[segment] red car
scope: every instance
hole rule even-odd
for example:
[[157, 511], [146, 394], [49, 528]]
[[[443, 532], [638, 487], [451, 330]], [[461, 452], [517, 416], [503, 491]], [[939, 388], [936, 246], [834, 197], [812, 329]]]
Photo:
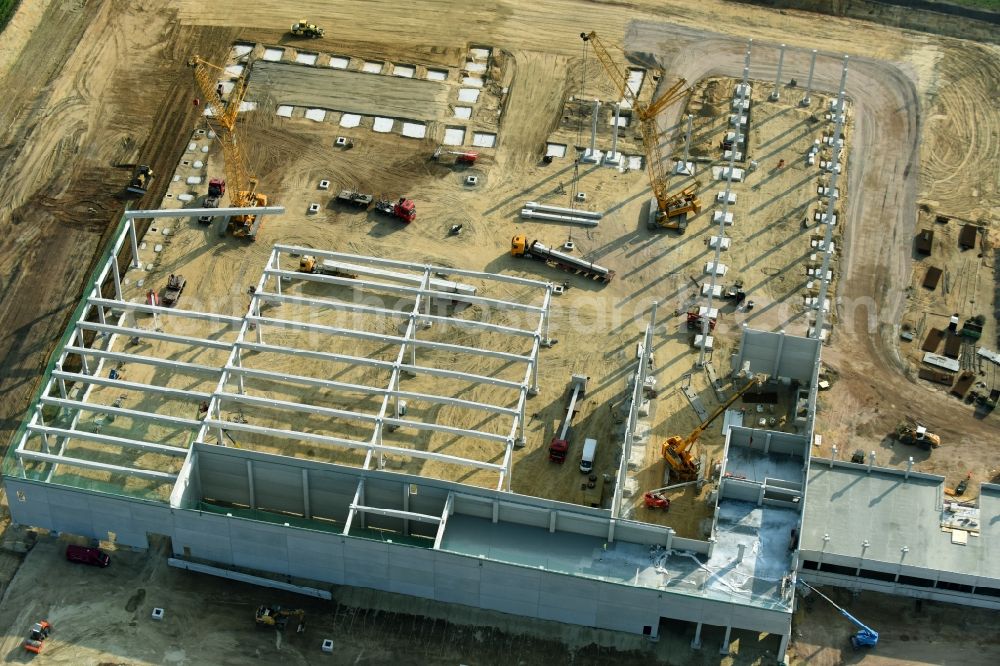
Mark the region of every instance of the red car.
[[68, 545], [66, 552], [66, 559], [72, 562], [82, 563], [100, 567], [107, 567], [110, 563], [110, 556], [99, 549], [75, 545]]

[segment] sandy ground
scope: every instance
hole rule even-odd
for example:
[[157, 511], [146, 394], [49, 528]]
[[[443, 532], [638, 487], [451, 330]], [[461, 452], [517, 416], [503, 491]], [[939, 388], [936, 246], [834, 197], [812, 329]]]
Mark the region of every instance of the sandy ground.
[[271, 97], [275, 103], [326, 109], [351, 113], [420, 120], [439, 120], [451, 115], [448, 106], [449, 85], [439, 82], [416, 79], [375, 75], [360, 72], [293, 64], [259, 61], [254, 64], [248, 96], [251, 101], [257, 96]]
[[[193, 282], [184, 296], [226, 313], [243, 313], [246, 292], [272, 242], [300, 243], [562, 280], [560, 273], [508, 257], [509, 236], [516, 228], [551, 245], [565, 241], [565, 228], [515, 221], [516, 210], [525, 199], [568, 202], [558, 186], [574, 176], [570, 161], [539, 165], [545, 142], [558, 126], [566, 98], [578, 92], [572, 83], [581, 30], [594, 28], [629, 50], [652, 55], [675, 77], [738, 76], [747, 37], [755, 37], [754, 77], [773, 78], [776, 53], [760, 44], [768, 41], [853, 55], [848, 88], [856, 106], [851, 149], [856, 156], [840, 186], [849, 192], [840, 267], [838, 326], [823, 358], [839, 377], [821, 404], [820, 424], [828, 446], [873, 448], [901, 417], [918, 415], [955, 446], [956, 453], [918, 460], [921, 469], [955, 475], [973, 470], [977, 481], [989, 474], [996, 416], [977, 422], [968, 407], [903, 374], [897, 340], [913, 269], [911, 251], [918, 201], [939, 212], [978, 221], [997, 212], [996, 90], [998, 49], [834, 18], [768, 11], [720, 2], [651, 2], [622, 6], [561, 0], [543, 3], [487, 3], [463, 7], [457, 17], [446, 2], [415, 2], [402, 12], [396, 2], [330, 3], [309, 0], [294, 9], [327, 28], [327, 38], [306, 43], [309, 49], [405, 62], [445, 61], [459, 67], [464, 47], [478, 43], [504, 50], [502, 138], [481, 169], [484, 180], [478, 191], [461, 188], [462, 172], [427, 162], [433, 144], [400, 151], [400, 140], [357, 128], [358, 147], [346, 154], [330, 148], [330, 130], [299, 119], [259, 118], [248, 154], [265, 189], [290, 208], [287, 215], [269, 220], [260, 242], [249, 247], [199, 228], [173, 243], [149, 279], [162, 281], [175, 266], [190, 265]], [[26, 44], [18, 58], [4, 45], [2, 63], [10, 63], [0, 87], [6, 97], [22, 101], [0, 110], [5, 129], [0, 150], [0, 244], [3, 390], [2, 431], [11, 432], [30, 397], [41, 365], [62, 327], [100, 241], [124, 204], [114, 197], [129, 174], [110, 165], [142, 159], [164, 174], [172, 170], [194, 124], [190, 71], [182, 65], [192, 52], [217, 61], [237, 36], [267, 43], [288, 43], [289, 7], [182, 1], [175, 14], [152, 3], [24, 3], [12, 25], [12, 48]], [[650, 235], [637, 222], [648, 193], [644, 173], [618, 174], [584, 167], [576, 184], [593, 206], [608, 213], [599, 230], [572, 231], [580, 252], [619, 271], [619, 279], [603, 289], [575, 282], [553, 309], [554, 334], [561, 342], [543, 355], [543, 390], [529, 406], [534, 442], [515, 459], [514, 491], [531, 492], [543, 485], [556, 496], [574, 493], [581, 479], [573, 464], [557, 468], [543, 460], [549, 427], [559, 418], [569, 374], [579, 371], [596, 378], [578, 428], [610, 438], [612, 423], [600, 416], [620, 399], [652, 298], [668, 313], [684, 302], [688, 269], [677, 269], [700, 241], [689, 231], [687, 246]], [[329, 208], [308, 219], [304, 203], [317, 199], [315, 183], [322, 176], [341, 186], [362, 182], [369, 191], [413, 195], [418, 201], [419, 223], [409, 227]], [[676, 321], [662, 315], [655, 352], [663, 386], [670, 386], [691, 368], [693, 358]], [[839, 61], [820, 59], [816, 82], [828, 89], [839, 81]], [[804, 78], [808, 51], [786, 53], [785, 76]], [[657, 406], [657, 414], [693, 413], [675, 392]], [[600, 449], [598, 470], [615, 469], [612, 447]], [[776, 307], [761, 314], [754, 325], [777, 328]], [[678, 105], [661, 119], [662, 128], [674, 128], [682, 110]], [[818, 643], [833, 664], [842, 641]], [[904, 465], [906, 455], [884, 452], [878, 462]], [[459, 221], [467, 226], [461, 238], [446, 238], [446, 229]], [[161, 179], [147, 201], [158, 200], [168, 185]], [[721, 368], [728, 348], [723, 338], [716, 357]], [[778, 279], [761, 290], [778, 297]], [[904, 660], [937, 653], [912, 651]], [[708, 389], [699, 373], [697, 390]]]

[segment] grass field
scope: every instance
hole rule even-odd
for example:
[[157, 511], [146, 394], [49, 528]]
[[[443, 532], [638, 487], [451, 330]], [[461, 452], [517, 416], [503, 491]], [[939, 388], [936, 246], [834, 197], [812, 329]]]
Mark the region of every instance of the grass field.
[[0, 0], [0, 32], [4, 29], [20, 3], [20, 0]]

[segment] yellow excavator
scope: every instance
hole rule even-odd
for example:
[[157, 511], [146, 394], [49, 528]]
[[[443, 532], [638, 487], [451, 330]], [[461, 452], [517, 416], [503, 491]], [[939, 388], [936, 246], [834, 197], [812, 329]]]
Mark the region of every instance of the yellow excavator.
[[255, 616], [255, 621], [257, 626], [268, 627], [274, 627], [282, 632], [287, 625], [289, 618], [294, 617], [298, 618], [297, 633], [302, 633], [305, 628], [305, 611], [301, 609], [285, 609], [279, 606], [272, 606], [260, 605], [256, 611]]
[[691, 452], [693, 446], [707, 427], [750, 389], [763, 383], [766, 379], [766, 375], [761, 374], [754, 376], [741, 388], [736, 392], [688, 435], [684, 437], [677, 435], [669, 437], [661, 446], [661, 454], [671, 469], [671, 483], [679, 483], [699, 481], [701, 472], [701, 461], [693, 456]]

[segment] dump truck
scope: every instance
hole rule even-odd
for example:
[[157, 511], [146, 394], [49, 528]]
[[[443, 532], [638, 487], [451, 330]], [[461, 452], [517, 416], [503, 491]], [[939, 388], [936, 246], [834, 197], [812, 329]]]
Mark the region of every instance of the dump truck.
[[616, 276], [614, 271], [585, 260], [548, 247], [536, 239], [529, 244], [525, 235], [519, 234], [512, 237], [511, 250], [511, 256], [538, 260], [556, 268], [558, 268], [597, 281], [608, 283]]
[[382, 198], [375, 202], [375, 209], [377, 212], [395, 217], [407, 223], [414, 222], [416, 215], [415, 205], [413, 201], [404, 197], [400, 197], [397, 201], [393, 202], [392, 200]]
[[182, 275], [176, 274], [170, 274], [167, 284], [162, 295], [161, 302], [166, 307], [173, 307], [177, 302], [186, 285], [186, 280]]
[[147, 165], [140, 165], [135, 168], [131, 181], [125, 190], [129, 193], [140, 196], [147, 194], [150, 183], [155, 176], [151, 167]]
[[549, 460], [561, 464], [565, 462], [569, 446], [569, 439], [572, 422], [578, 412], [576, 408], [577, 402], [584, 396], [589, 377], [582, 375], [571, 375], [570, 391], [566, 414], [559, 431], [555, 434], [550, 442], [549, 451]]
[[[220, 204], [221, 198], [225, 193], [225, 180], [214, 178], [209, 181], [208, 192], [203, 202], [203, 208], [218, 208]], [[198, 222], [202, 224], [209, 224], [214, 220], [214, 215], [203, 215], [198, 218]]]
[[372, 204], [374, 197], [369, 194], [362, 193], [356, 190], [345, 189], [340, 191], [336, 197], [338, 202], [361, 209], [366, 209]]

